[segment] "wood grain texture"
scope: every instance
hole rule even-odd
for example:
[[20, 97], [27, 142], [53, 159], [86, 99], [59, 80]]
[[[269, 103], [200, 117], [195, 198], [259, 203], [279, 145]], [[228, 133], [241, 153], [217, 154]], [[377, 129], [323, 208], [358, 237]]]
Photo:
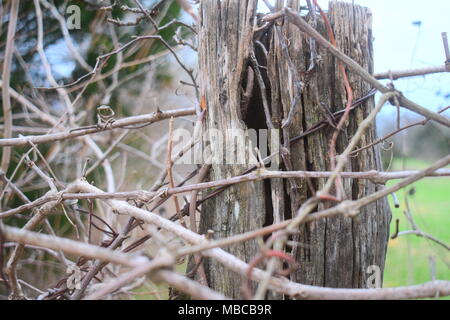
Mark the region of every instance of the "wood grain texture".
[[[324, 50], [318, 49], [320, 58], [312, 72], [306, 73], [310, 65], [310, 43], [308, 37], [286, 21], [279, 21], [268, 32], [268, 37], [263, 41], [268, 51], [268, 57], [257, 62], [268, 67], [261, 69], [265, 77], [272, 124], [281, 130], [282, 123], [288, 116], [297, 90], [292, 79], [300, 79], [303, 87], [301, 97], [297, 100], [292, 125], [280, 135], [280, 142], [289, 151], [281, 163], [282, 169], [293, 170], [325, 171], [331, 169], [328, 154], [328, 144], [334, 129], [330, 127], [322, 129], [291, 145], [284, 143], [326, 117], [325, 105], [332, 113], [345, 108], [346, 94], [336, 60]], [[263, 109], [255, 107], [256, 96], [249, 102], [246, 119], [241, 120], [241, 106], [248, 66], [248, 50], [252, 44], [252, 26], [255, 21], [256, 0], [237, 1], [202, 1], [200, 9], [199, 58], [201, 96], [205, 96], [208, 103], [208, 112], [205, 129], [212, 128], [220, 130], [226, 143], [234, 138], [226, 134], [226, 129], [235, 128], [246, 129]], [[291, 250], [300, 266], [291, 275], [291, 279], [300, 283], [330, 287], [355, 288], [366, 287], [368, 265], [378, 265], [383, 271], [391, 216], [387, 200], [383, 199], [364, 208], [360, 216], [354, 220], [340, 216], [312, 222], [300, 227], [300, 233], [293, 238], [301, 244]], [[325, 179], [291, 179], [272, 179], [270, 183], [254, 182], [236, 185], [203, 204], [200, 225], [200, 234], [214, 229], [214, 238], [222, 238], [255, 229], [272, 222], [290, 218], [304, 202], [323, 186]], [[368, 9], [341, 2], [331, 2], [329, 13], [338, 47], [368, 71], [373, 73], [373, 58], [371, 24], [371, 14]], [[205, 267], [209, 284], [212, 288], [232, 298], [242, 298], [241, 291], [242, 279], [210, 259], [205, 259]], [[337, 140], [337, 154], [341, 153], [361, 122], [374, 107], [373, 97], [350, 114], [350, 118]], [[378, 145], [362, 152], [350, 160], [344, 171], [382, 170]], [[356, 199], [378, 190], [378, 186], [367, 180], [343, 179], [346, 199]], [[240, 174], [247, 166], [213, 164], [210, 173], [210, 180], [223, 179]], [[255, 256], [259, 249], [254, 240], [228, 248], [231, 253], [248, 262]], [[356, 98], [364, 96], [371, 88], [359, 77], [349, 72], [349, 79]], [[376, 139], [374, 124], [361, 140], [360, 145], [366, 145]], [[327, 37], [323, 20], [317, 16], [318, 32]], [[225, 153], [215, 144], [211, 144], [211, 153], [225, 157]], [[287, 5], [295, 10], [300, 8], [300, 0], [287, 0]], [[260, 90], [255, 79], [253, 97]], [[329, 207], [333, 203], [322, 203], [318, 209]], [[282, 299], [282, 295], [270, 294], [269, 298]], [[294, 66], [297, 74], [293, 74], [289, 64]], [[276, 6], [282, 6], [284, 1], [277, 1]], [[254, 46], [258, 57], [258, 46]]]
[[[387, 200], [384, 199], [366, 207], [357, 219], [335, 217], [310, 223], [301, 227], [301, 234], [295, 238], [302, 245], [292, 250], [299, 263], [299, 269], [290, 277], [295, 281], [302, 283], [330, 287], [366, 287], [368, 265], [378, 265], [383, 271], [391, 216]], [[319, 50], [320, 59], [313, 73], [302, 78], [305, 85], [302, 95], [301, 107], [290, 130], [291, 136], [310, 127], [318, 120], [323, 120], [326, 116], [325, 106], [334, 112], [345, 108], [346, 95], [342, 79], [342, 75], [337, 67], [337, 61], [324, 50]], [[341, 2], [330, 2], [329, 18], [333, 28], [338, 47], [368, 71], [373, 73], [373, 58], [371, 24], [371, 14], [368, 9]], [[319, 171], [329, 169], [328, 144], [334, 129], [328, 127], [291, 146], [291, 156], [295, 170], [306, 170]], [[274, 57], [272, 61], [280, 66], [268, 77], [278, 85], [272, 85], [272, 103], [281, 105], [285, 115], [293, 96], [293, 87], [289, 86], [290, 80], [289, 70], [279, 44], [274, 40], [275, 45], [271, 50]], [[289, 53], [299, 73], [308, 69], [310, 56], [308, 38], [291, 25], [285, 25], [282, 32], [289, 41]], [[371, 98], [360, 108], [350, 114], [350, 118], [337, 143], [337, 153], [342, 152], [356, 130], [359, 123], [367, 116], [374, 106], [374, 102]], [[381, 170], [380, 155], [377, 146], [361, 153], [347, 164], [345, 171], [358, 171]], [[346, 199], [356, 199], [378, 190], [378, 186], [368, 181], [347, 180], [343, 181]], [[304, 200], [312, 195], [304, 180], [298, 180], [298, 193], [294, 195], [291, 187], [286, 188], [291, 202], [291, 212], [298, 208]], [[371, 89], [360, 77], [349, 72], [349, 78], [355, 97], [361, 97]], [[364, 145], [376, 139], [374, 125], [366, 133], [359, 144]], [[317, 17], [318, 29], [322, 35], [328, 38], [322, 18]], [[315, 190], [320, 190], [325, 180], [315, 179], [311, 181]], [[290, 8], [298, 8], [299, 1], [290, 1]], [[332, 204], [320, 204], [321, 210]]]
[[[216, 129], [223, 134], [225, 149], [220, 145], [212, 143], [210, 147], [212, 155], [221, 157], [224, 164], [213, 164], [210, 173], [210, 180], [222, 179], [239, 175], [247, 166], [226, 164], [226, 152], [235, 152], [226, 147], [234, 138], [226, 129], [244, 129], [245, 125], [240, 118], [241, 96], [241, 80], [246, 69], [248, 50], [251, 44], [253, 25], [256, 14], [256, 0], [245, 1], [202, 1], [200, 11], [199, 56], [200, 82], [201, 94], [208, 98], [208, 113], [205, 126], [205, 132], [209, 129]], [[246, 184], [236, 185], [205, 203], [202, 207], [199, 233], [205, 233], [209, 230], [214, 230], [214, 238], [222, 238], [262, 227], [265, 213], [264, 190], [263, 182], [254, 182]], [[239, 276], [227, 270], [215, 261], [207, 259], [205, 264], [209, 285], [229, 297], [240, 298], [242, 281]], [[247, 262], [256, 255], [258, 248], [255, 240], [229, 247], [228, 251]], [[213, 137], [205, 136], [206, 140]]]

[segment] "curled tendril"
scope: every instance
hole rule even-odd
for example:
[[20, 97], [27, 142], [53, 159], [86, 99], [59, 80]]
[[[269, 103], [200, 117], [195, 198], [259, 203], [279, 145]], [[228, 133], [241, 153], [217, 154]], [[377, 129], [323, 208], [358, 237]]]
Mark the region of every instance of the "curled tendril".
[[185, 92], [184, 88], [178, 87], [175, 90], [175, 95], [178, 96], [182, 96], [186, 95], [186, 90]]
[[[392, 141], [386, 141], [386, 140], [382, 142], [381, 149], [385, 151], [389, 151], [390, 153], [390, 158], [388, 166], [386, 170], [384, 171], [389, 171], [393, 162], [393, 157], [394, 153], [393, 150], [394, 146], [394, 142]], [[385, 146], [386, 144], [387, 142], [387, 146]]]
[[383, 141], [381, 146], [382, 150], [387, 151], [391, 151], [394, 147], [394, 142], [392, 141], [385, 141], [387, 140]]

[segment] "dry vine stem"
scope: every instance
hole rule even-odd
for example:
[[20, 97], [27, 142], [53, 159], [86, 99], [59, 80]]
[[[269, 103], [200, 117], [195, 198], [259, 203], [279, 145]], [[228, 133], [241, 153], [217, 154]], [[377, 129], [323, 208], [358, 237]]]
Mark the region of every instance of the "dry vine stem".
[[[281, 17], [283, 13], [286, 14], [290, 21], [302, 31], [306, 33], [317, 41], [317, 43], [326, 49], [338, 59], [350, 68], [354, 72], [361, 76], [366, 81], [382, 93], [386, 93], [392, 90], [383, 85], [365, 70], [337, 48], [334, 47], [315, 30], [297, 13], [286, 7], [283, 12], [265, 19], [267, 21], [272, 19]], [[401, 106], [406, 108], [427, 118], [429, 118], [450, 128], [450, 121], [448, 118], [431, 111], [419, 105], [403, 96], [400, 96], [399, 101], [400, 99]]]
[[168, 119], [172, 117], [180, 117], [192, 115], [196, 111], [192, 108], [188, 108], [184, 109], [180, 109], [164, 112], [159, 111], [154, 113], [126, 118], [114, 121], [109, 127], [98, 127], [87, 129], [78, 130], [78, 127], [65, 132], [36, 136], [25, 136], [20, 138], [0, 139], [0, 147], [26, 145], [30, 143], [38, 144], [52, 142], [74, 138], [86, 135], [98, 133], [104, 131], [120, 128], [127, 128], [128, 126], [143, 125], [149, 125], [157, 121]]
[[[302, 285], [285, 279], [272, 277], [269, 282], [268, 288], [275, 291], [280, 292], [299, 298], [324, 299], [395, 299], [410, 298], [431, 297], [450, 294], [450, 281], [437, 281], [417, 286], [387, 289], [333, 289]], [[105, 200], [117, 212], [130, 215], [138, 219], [170, 231], [191, 244], [208, 245], [204, 237], [194, 233], [187, 229], [148, 211], [137, 208], [119, 200]], [[377, 194], [355, 201], [354, 204], [344, 203], [335, 207], [311, 215], [304, 221], [308, 221], [338, 214], [354, 214], [358, 208], [414, 182], [437, 169], [450, 163], [450, 155], [432, 166]], [[225, 251], [214, 247], [201, 252], [205, 255], [214, 258], [232, 270], [243, 275], [248, 271], [248, 265]], [[79, 181], [74, 185], [79, 191], [101, 193], [101, 190], [90, 185], [84, 181]], [[52, 243], [47, 247], [55, 249], [63, 249], [57, 245], [58, 241], [42, 242], [34, 240], [32, 244], [46, 247], [44, 243]], [[267, 273], [259, 269], [254, 269], [252, 279], [262, 281]], [[373, 296], [368, 293], [373, 292]], [[24, 237], [21, 241], [25, 242]]]
[[163, 269], [170, 267], [174, 264], [173, 258], [169, 253], [163, 254], [150, 261], [146, 257], [127, 254], [63, 238], [59, 238], [32, 232], [27, 232], [21, 229], [3, 226], [1, 230], [4, 236], [8, 239], [19, 243], [35, 245], [39, 247], [48, 248], [56, 250], [62, 250], [68, 253], [89, 258], [93, 258], [105, 261], [120, 264], [134, 269], [87, 298], [88, 299], [98, 299], [127, 283], [133, 279], [151, 272], [152, 270], [156, 270], [152, 276], [160, 281], [162, 280], [172, 285], [179, 290], [184, 291], [189, 294], [198, 299], [212, 299], [223, 300], [227, 298], [215, 292], [171, 271]]
[[[352, 203], [344, 202], [340, 205], [311, 215], [306, 221], [310, 221], [316, 219], [338, 214], [353, 215], [357, 212], [359, 208], [387, 195], [392, 192], [404, 187], [420, 179], [424, 176], [450, 163], [450, 155], [425, 170], [421, 171], [417, 174], [406, 179], [398, 184], [370, 196], [363, 198]], [[295, 296], [313, 298], [324, 298], [335, 299], [341, 294], [345, 295], [340, 298], [356, 299], [358, 290], [362, 293], [361, 299], [367, 298], [366, 293], [367, 290], [347, 289], [330, 289], [306, 286], [291, 282], [287, 280], [278, 278], [273, 278], [269, 283], [269, 289]], [[196, 234], [163, 218], [144, 210], [129, 205], [124, 202], [115, 200], [107, 200], [108, 204], [122, 214], [128, 214], [149, 223], [155, 224], [159, 227], [169, 230], [186, 241], [193, 244], [199, 244], [205, 241], [203, 237]], [[248, 265], [230, 254], [220, 249], [213, 248], [201, 253], [214, 258], [234, 271], [243, 274], [247, 271]], [[437, 287], [433, 287], [434, 291], [430, 288], [430, 284], [419, 287], [425, 291], [419, 290], [417, 294], [432, 293], [432, 297], [439, 293], [443, 294], [450, 291], [450, 281], [442, 281]], [[402, 293], [408, 296], [412, 294], [409, 289], [402, 288], [401, 290], [389, 289], [379, 289], [378, 299], [382, 297], [389, 300], [391, 293], [394, 299]], [[94, 187], [82, 182], [80, 188], [87, 192], [102, 192]], [[253, 279], [258, 280], [264, 279], [265, 272], [256, 268], [253, 275]], [[348, 296], [344, 293], [348, 291]], [[329, 296], [325, 297], [328, 292]]]
[[[11, 2], [10, 13], [10, 17], [8, 25], [7, 40], [3, 65], [2, 80], [4, 84], [2, 92], [2, 99], [4, 122], [4, 138], [10, 138], [12, 134], [12, 114], [10, 96], [9, 88], [12, 57], [14, 49], [14, 38], [17, 22], [20, 0]], [[11, 148], [3, 148], [1, 163], [1, 168], [5, 173], [7, 170], [9, 165], [11, 152]]]
[[[327, 178], [333, 175], [333, 172], [301, 171], [263, 171], [259, 170], [243, 175], [234, 177], [227, 179], [200, 183], [166, 189], [164, 194], [168, 196], [183, 193], [233, 185], [239, 183], [265, 179], [284, 178]], [[127, 192], [85, 193], [81, 194], [64, 191], [56, 193], [50, 193], [36, 200], [6, 211], [0, 213], [0, 218], [5, 218], [40, 206], [48, 202], [60, 199], [64, 200], [103, 199], [131, 199], [143, 201], [147, 201], [163, 194], [156, 192], [149, 192], [145, 190], [136, 190]], [[409, 171], [387, 172], [370, 171], [368, 172], [340, 172], [341, 178], [356, 179], [366, 179], [378, 184], [385, 184], [387, 181], [406, 178], [419, 173], [416, 169]], [[428, 177], [450, 177], [450, 169], [440, 169], [425, 175]]]

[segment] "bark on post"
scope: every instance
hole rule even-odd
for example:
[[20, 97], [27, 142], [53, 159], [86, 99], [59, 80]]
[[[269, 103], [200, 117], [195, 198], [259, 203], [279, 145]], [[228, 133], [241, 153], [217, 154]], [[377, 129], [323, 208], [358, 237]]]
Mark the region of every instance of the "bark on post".
[[[286, 147], [281, 165], [283, 169], [321, 171], [329, 170], [328, 145], [334, 129], [329, 126], [291, 145], [287, 141], [329, 116], [330, 112], [344, 109], [346, 94], [336, 60], [324, 50], [317, 48], [318, 55], [311, 70], [311, 52], [315, 46], [309, 38], [286, 20], [267, 29], [263, 37], [258, 38], [268, 51], [267, 57], [258, 55], [258, 64], [267, 67], [260, 70], [265, 77], [272, 124], [280, 130], [280, 144]], [[208, 111], [205, 127], [220, 130], [225, 146], [234, 139], [225, 130], [233, 128], [264, 127], [259, 120], [264, 113], [258, 84], [256, 80], [251, 101], [248, 105], [247, 116], [242, 119], [241, 106], [246, 86], [249, 47], [255, 45], [252, 30], [256, 12], [256, 0], [241, 1], [225, 0], [221, 1], [202, 1], [200, 11], [199, 49], [200, 91], [207, 101]], [[387, 200], [383, 199], [366, 207], [357, 219], [335, 217], [302, 225], [299, 234], [293, 238], [301, 244], [292, 249], [288, 248], [298, 261], [300, 267], [290, 275], [293, 280], [301, 283], [331, 287], [367, 287], [368, 267], [374, 265], [383, 271], [389, 230], [390, 212]], [[248, 231], [279, 220], [290, 218], [304, 201], [314, 194], [313, 190], [321, 190], [325, 179], [296, 179], [286, 180], [274, 179], [269, 182], [255, 182], [236, 185], [203, 204], [199, 231], [205, 233], [211, 229], [215, 231], [214, 238], [220, 238]], [[373, 60], [370, 10], [359, 6], [333, 1], [329, 6], [328, 16], [332, 24], [338, 47], [369, 71], [373, 72]], [[208, 258], [204, 264], [210, 286], [230, 297], [241, 298], [242, 279]], [[372, 98], [351, 112], [348, 123], [340, 134], [336, 146], [337, 154], [341, 153], [361, 122], [375, 105]], [[344, 171], [382, 170], [378, 147], [373, 147], [360, 153], [349, 162]], [[380, 187], [366, 180], [344, 179], [345, 198], [355, 199], [374, 192]], [[210, 172], [212, 181], [241, 174], [248, 166], [221, 164], [214, 164]], [[228, 248], [231, 252], [247, 262], [257, 254], [259, 248], [254, 240]], [[364, 96], [371, 88], [357, 76], [349, 72], [349, 79], [356, 98]], [[361, 146], [375, 140], [375, 126], [371, 127], [361, 141]], [[289, 115], [294, 100], [296, 109], [290, 126], [286, 129], [280, 128]], [[211, 153], [225, 158], [224, 150], [212, 142]], [[316, 16], [317, 29], [328, 38], [322, 19]], [[300, 10], [300, 0], [287, 0], [287, 7]], [[299, 87], [294, 85], [296, 80], [301, 87], [301, 94], [295, 99]], [[334, 205], [324, 202], [318, 208]], [[277, 6], [282, 7], [285, 1], [277, 1]], [[212, 136], [205, 136], [210, 142]], [[260, 50], [259, 44], [253, 48]], [[270, 298], [282, 298], [275, 295]], [[310, 14], [307, 19], [314, 19]]]
[[[364, 208], [359, 217], [353, 220], [345, 217], [334, 217], [304, 225], [297, 239], [303, 246], [294, 247], [293, 253], [299, 263], [299, 268], [291, 276], [292, 280], [302, 283], [330, 287], [367, 287], [367, 280], [373, 271], [368, 272], [369, 266], [378, 266], [382, 272], [384, 267], [391, 215], [387, 200], [383, 199]], [[346, 94], [343, 84], [342, 76], [332, 55], [318, 48], [319, 58], [312, 73], [302, 76], [304, 87], [298, 113], [289, 133], [291, 137], [309, 128], [319, 120], [326, 119], [328, 111], [335, 112], [345, 108]], [[369, 9], [347, 3], [333, 1], [329, 3], [328, 15], [339, 48], [369, 71], [373, 73], [373, 60], [371, 22], [371, 14]], [[304, 170], [319, 171], [329, 169], [328, 146], [334, 128], [328, 127], [291, 146], [291, 159], [299, 159], [292, 162], [295, 170]], [[273, 70], [269, 77], [272, 81], [279, 82], [279, 92], [273, 92], [276, 86], [272, 86], [272, 98], [275, 102], [277, 98], [284, 111], [290, 105], [294, 89], [282, 84], [289, 83], [289, 73], [286, 60], [278, 39], [274, 39], [271, 53], [273, 61], [278, 66], [278, 70]], [[308, 38], [292, 25], [285, 24], [283, 31], [284, 37], [289, 40], [289, 52], [296, 69], [300, 74], [309, 69], [311, 53], [311, 44]], [[374, 106], [374, 100], [370, 99], [351, 113], [348, 124], [337, 140], [337, 154], [341, 153], [356, 130], [359, 123], [367, 116]], [[373, 147], [359, 154], [348, 163], [345, 171], [355, 171], [382, 170], [378, 147]], [[368, 181], [345, 179], [344, 183], [345, 197], [349, 199], [356, 199], [374, 192], [380, 187]], [[298, 201], [292, 201], [294, 192], [289, 188], [292, 213], [306, 199], [312, 195], [305, 181], [298, 181], [297, 197]], [[348, 72], [355, 98], [364, 96], [371, 88], [358, 76]], [[366, 133], [360, 143], [366, 145], [375, 139], [376, 130], [374, 125]], [[320, 17], [316, 17], [318, 30], [328, 39], [324, 23]], [[315, 190], [320, 190], [326, 180], [311, 180]], [[299, 1], [293, 0], [288, 7], [299, 8]], [[328, 205], [324, 203], [322, 208]]]
[[[223, 143], [210, 143], [211, 153], [217, 160], [210, 170], [210, 180], [222, 179], [238, 175], [248, 167], [241, 165], [227, 164], [227, 152], [236, 155], [237, 151], [229, 148], [233, 145], [234, 138], [230, 129], [245, 129], [240, 117], [241, 95], [241, 82], [246, 63], [248, 50], [252, 42], [252, 33], [257, 1], [253, 0], [247, 1], [225, 0], [227, 1], [202, 1], [200, 11], [199, 51], [200, 87], [201, 95], [206, 98], [208, 111], [205, 127], [205, 140], [214, 141], [214, 133], [220, 133], [219, 139], [223, 139]], [[214, 230], [214, 238], [221, 238], [262, 227], [264, 220], [265, 208], [263, 186], [262, 182], [235, 185], [203, 205], [200, 226], [200, 232], [205, 233], [209, 230]], [[230, 297], [240, 297], [242, 281], [239, 276], [225, 269], [215, 261], [207, 260], [205, 266], [210, 286]], [[255, 241], [229, 247], [229, 251], [245, 261], [249, 261], [258, 252], [258, 247]]]

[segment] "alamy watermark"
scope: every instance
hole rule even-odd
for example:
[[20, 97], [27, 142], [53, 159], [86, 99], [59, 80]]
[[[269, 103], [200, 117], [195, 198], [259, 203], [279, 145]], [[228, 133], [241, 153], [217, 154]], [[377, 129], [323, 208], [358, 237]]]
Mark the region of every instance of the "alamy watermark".
[[367, 278], [367, 288], [372, 289], [376, 289], [381, 288], [382, 282], [382, 277], [381, 268], [376, 265], [372, 265], [367, 268], [366, 273], [371, 275]]
[[70, 264], [67, 268], [66, 273], [69, 274], [69, 275], [66, 281], [67, 288], [70, 290], [77, 289], [77, 290], [81, 289], [81, 276], [82, 276], [80, 268], [78, 266], [74, 264]]
[[81, 28], [81, 10], [79, 6], [77, 5], [71, 5], [67, 7], [66, 11], [66, 15], [69, 15], [66, 17], [66, 21], [67, 29], [70, 30], [80, 30]]
[[[224, 130], [210, 129], [197, 131], [193, 133], [186, 129], [180, 128], [173, 131], [173, 143], [174, 147], [172, 153], [174, 155], [183, 153], [183, 155], [177, 162], [177, 164], [193, 164], [234, 165], [253, 166], [264, 163], [267, 169], [274, 170], [279, 170], [280, 136], [280, 131], [277, 129], [228, 129]], [[195, 144], [188, 152], [183, 152], [192, 142], [193, 140]], [[195, 137], [203, 137], [196, 141]]]

